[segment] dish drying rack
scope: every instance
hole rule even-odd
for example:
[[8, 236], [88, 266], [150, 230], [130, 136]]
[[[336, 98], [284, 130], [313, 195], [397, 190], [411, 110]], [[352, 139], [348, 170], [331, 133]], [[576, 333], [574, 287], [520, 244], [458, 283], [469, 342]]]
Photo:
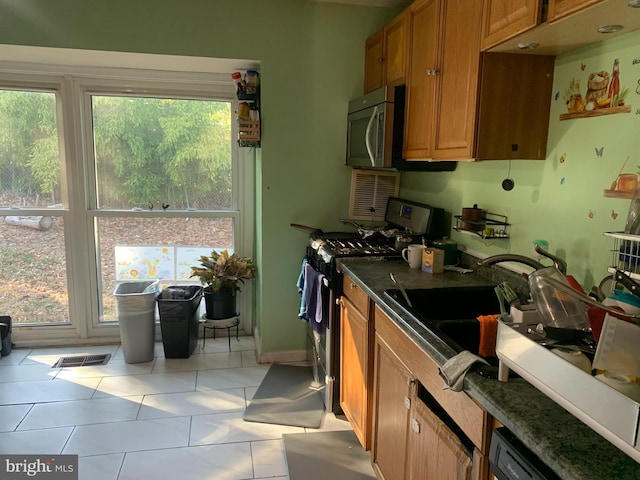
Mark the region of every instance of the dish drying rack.
[[613, 238], [614, 244], [611, 252], [612, 256], [610, 266], [607, 271], [613, 274], [617, 270], [621, 270], [633, 279], [640, 279], [640, 235], [628, 234], [621, 232], [604, 232], [604, 236]]

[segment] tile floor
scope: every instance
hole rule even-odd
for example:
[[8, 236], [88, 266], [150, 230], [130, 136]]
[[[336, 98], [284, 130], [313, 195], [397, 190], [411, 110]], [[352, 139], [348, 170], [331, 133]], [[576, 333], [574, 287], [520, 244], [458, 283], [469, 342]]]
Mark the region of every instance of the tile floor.
[[[200, 343], [189, 359], [165, 359], [162, 344], [156, 344], [154, 362], [126, 364], [120, 346], [41, 349], [13, 349], [10, 355], [0, 358], [0, 453], [35, 454], [79, 454], [79, 479], [84, 480], [139, 480], [144, 478], [194, 480], [288, 479], [281, 434], [319, 431], [314, 429], [243, 422], [242, 414], [268, 369], [268, 365], [258, 365], [255, 360], [253, 337], [241, 337], [237, 342], [234, 337], [230, 353], [226, 338], [207, 339], [204, 352]], [[107, 365], [55, 369], [51, 367], [60, 356], [111, 353], [112, 357]], [[327, 414], [320, 430], [350, 429], [348, 422]]]

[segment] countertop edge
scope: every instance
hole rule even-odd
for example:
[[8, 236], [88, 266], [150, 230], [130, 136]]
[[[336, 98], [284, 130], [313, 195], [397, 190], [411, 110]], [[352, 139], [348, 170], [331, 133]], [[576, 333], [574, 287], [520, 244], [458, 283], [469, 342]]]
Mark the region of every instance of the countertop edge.
[[[498, 421], [514, 433], [522, 442], [563, 480], [601, 480], [605, 478], [636, 480], [640, 477], [640, 465], [627, 455], [523, 379], [518, 378], [503, 382], [483, 377], [471, 370], [465, 377], [464, 391]], [[443, 365], [451, 356], [449, 347], [436, 335], [425, 328], [409, 315], [389, 302], [383, 290], [397, 288], [390, 279], [389, 272], [393, 273], [405, 288], [435, 288], [439, 286], [487, 284], [492, 282], [476, 273], [466, 274], [451, 272], [435, 275], [409, 269], [403, 260], [364, 261], [351, 260], [340, 262], [339, 269], [350, 276], [388, 316], [439, 365]]]

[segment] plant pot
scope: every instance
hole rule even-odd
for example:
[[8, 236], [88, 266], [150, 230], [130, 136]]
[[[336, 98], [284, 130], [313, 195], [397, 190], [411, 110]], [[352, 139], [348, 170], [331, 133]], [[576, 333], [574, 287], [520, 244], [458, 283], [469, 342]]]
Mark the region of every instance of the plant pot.
[[206, 316], [209, 319], [224, 319], [236, 316], [237, 315], [236, 304], [236, 296], [234, 292], [230, 290], [222, 290], [218, 292], [210, 292], [205, 290], [204, 293]]

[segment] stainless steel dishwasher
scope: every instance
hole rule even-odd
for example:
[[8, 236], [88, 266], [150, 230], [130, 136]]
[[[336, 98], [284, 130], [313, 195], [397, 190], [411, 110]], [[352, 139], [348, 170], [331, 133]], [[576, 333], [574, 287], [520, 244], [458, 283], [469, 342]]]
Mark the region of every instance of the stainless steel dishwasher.
[[561, 480], [561, 478], [557, 475], [508, 430], [504, 426], [493, 430], [489, 457], [491, 472], [497, 480]]

